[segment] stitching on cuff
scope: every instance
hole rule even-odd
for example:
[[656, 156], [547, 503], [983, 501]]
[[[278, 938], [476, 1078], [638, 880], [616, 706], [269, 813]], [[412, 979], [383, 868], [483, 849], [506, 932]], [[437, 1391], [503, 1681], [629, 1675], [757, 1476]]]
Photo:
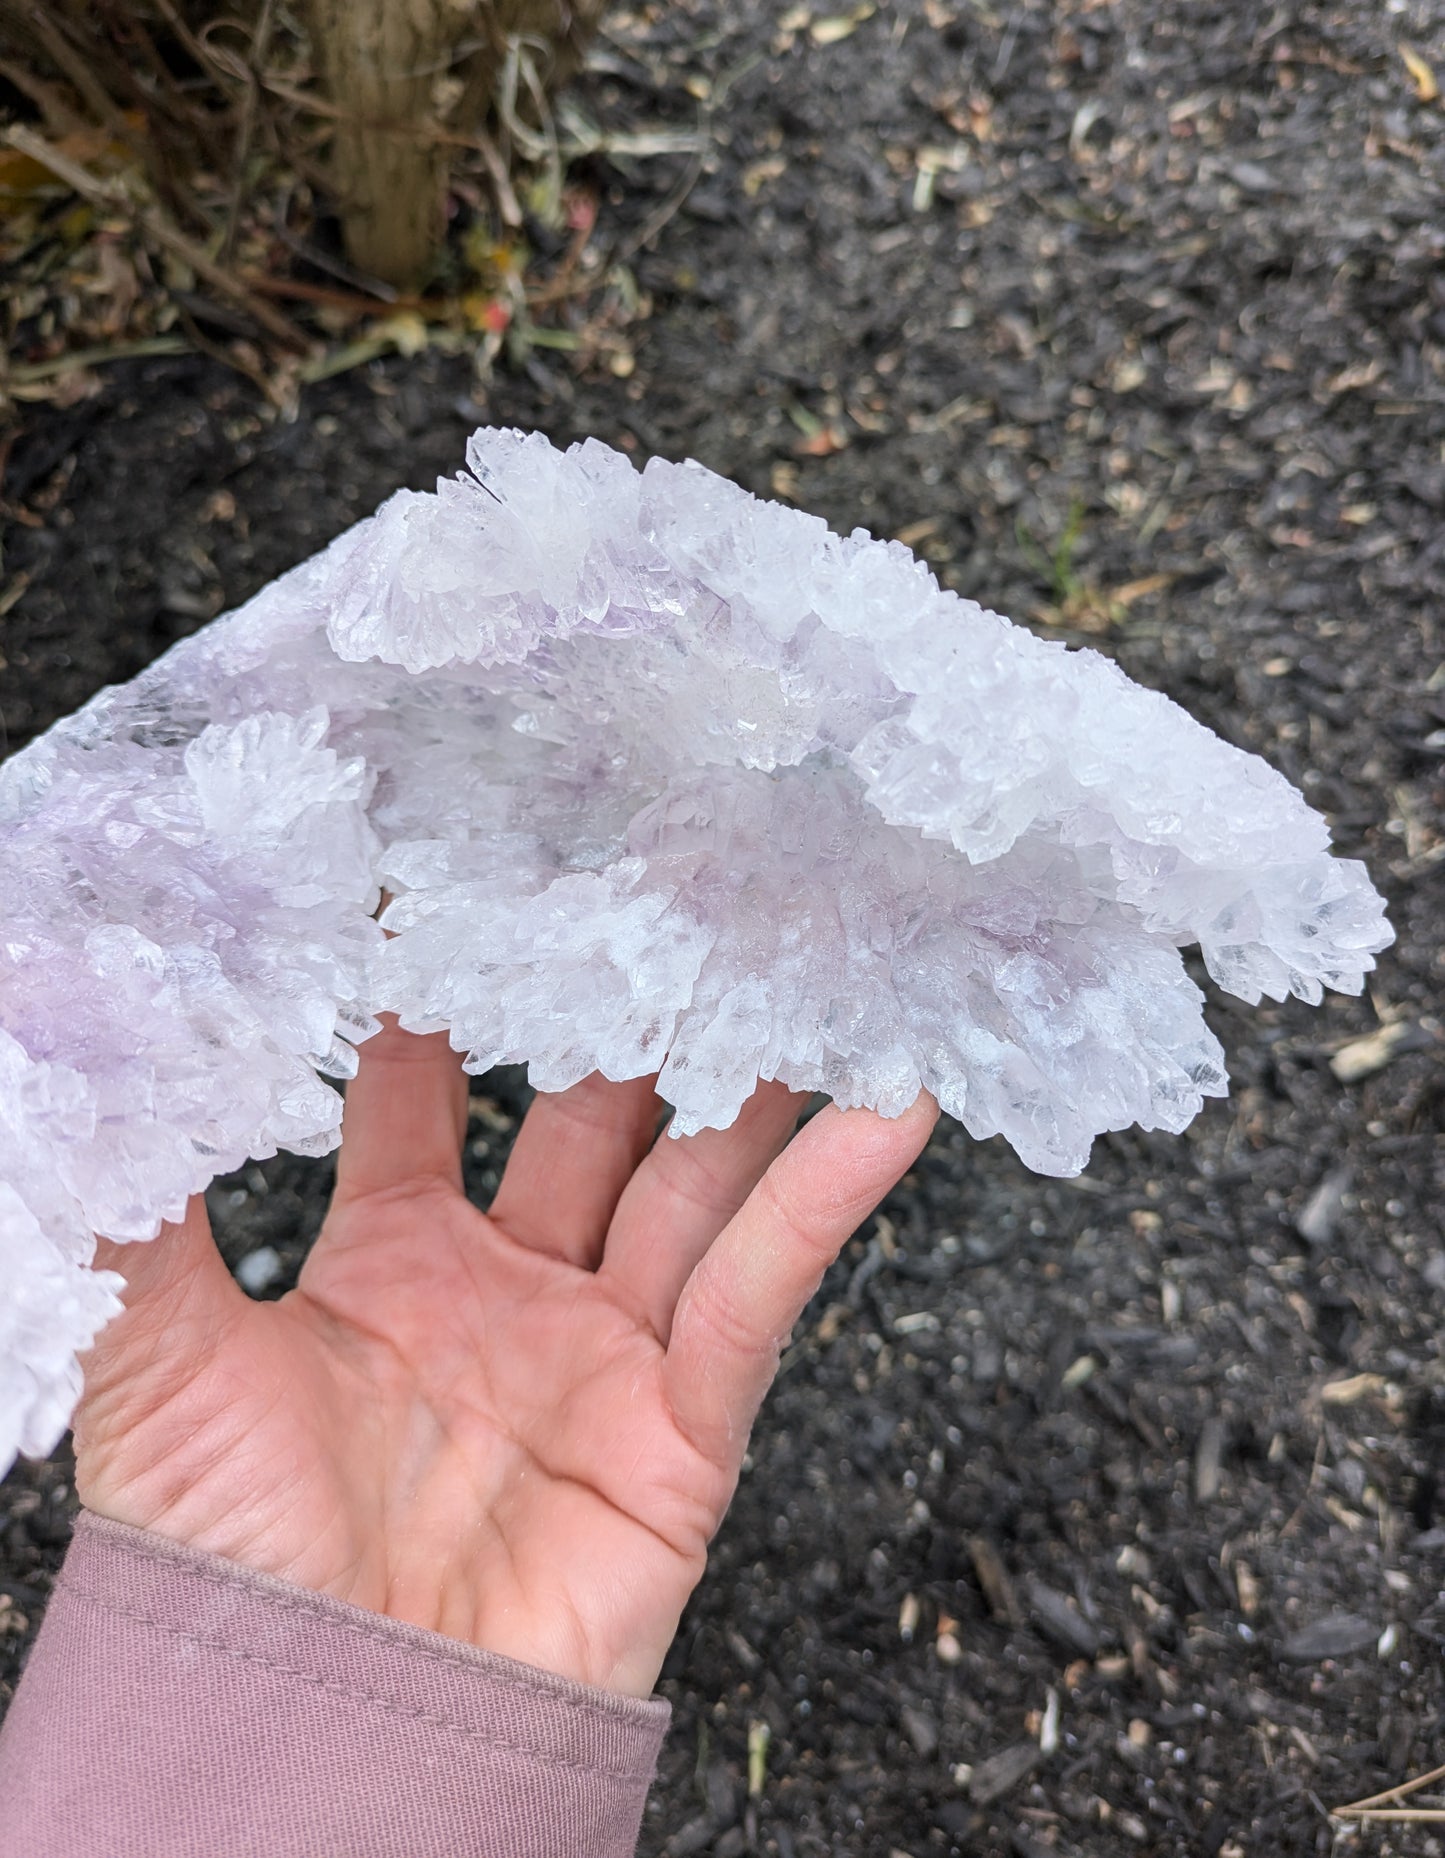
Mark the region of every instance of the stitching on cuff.
[[[140, 1623], [168, 1637], [201, 1646], [243, 1663], [253, 1664], [355, 1702], [365, 1703], [383, 1712], [448, 1730], [474, 1743], [560, 1769], [627, 1782], [651, 1783], [656, 1761], [645, 1767], [616, 1767], [587, 1762], [486, 1733], [443, 1714], [401, 1704], [392, 1698], [272, 1659], [217, 1636], [193, 1632], [157, 1618], [141, 1609], [125, 1606], [85, 1588], [62, 1572], [55, 1589], [108, 1613]], [[489, 1674], [475, 1671], [476, 1676], [486, 1678]], [[559, 1702], [574, 1701], [556, 1697]]]
[[[200, 1579], [223, 1589], [236, 1589], [281, 1609], [315, 1618], [330, 1628], [359, 1638], [368, 1645], [390, 1645], [389, 1635], [332, 1609], [333, 1605], [351, 1610], [348, 1602], [327, 1602], [274, 1576], [257, 1576], [254, 1571], [240, 1569], [234, 1574], [223, 1564], [212, 1568], [190, 1559], [204, 1554], [210, 1562], [222, 1559], [158, 1537], [159, 1545], [109, 1541], [104, 1532], [90, 1539], [128, 1555], [141, 1556], [184, 1578]], [[533, 1695], [540, 1695], [565, 1708], [609, 1726], [617, 1725], [621, 1713], [567, 1692], [568, 1680], [543, 1672], [538, 1674], [549, 1681], [537, 1686], [506, 1671], [483, 1671], [469, 1658], [440, 1646], [410, 1642], [405, 1646], [408, 1654]], [[377, 1614], [390, 1625], [424, 1631]], [[63, 1568], [56, 1585], [74, 1580]], [[646, 1708], [648, 1699], [619, 1699]], [[93, 1593], [85, 1595], [100, 1604], [109, 1604]]]

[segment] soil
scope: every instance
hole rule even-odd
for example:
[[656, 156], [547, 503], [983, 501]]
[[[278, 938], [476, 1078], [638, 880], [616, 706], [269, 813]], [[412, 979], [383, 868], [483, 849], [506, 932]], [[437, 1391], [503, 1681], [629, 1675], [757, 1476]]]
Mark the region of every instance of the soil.
[[[704, 126], [710, 148], [688, 196], [630, 262], [651, 313], [632, 328], [633, 373], [578, 371], [549, 351], [479, 387], [466, 360], [392, 361], [309, 390], [294, 422], [269, 419], [249, 386], [202, 359], [114, 367], [98, 399], [32, 412], [10, 458], [7, 587], [29, 580], [0, 625], [0, 703], [11, 748], [318, 546], [398, 484], [428, 485], [485, 419], [702, 462], [829, 518], [912, 540], [947, 583], [1117, 660], [1300, 783], [1387, 894], [1398, 935], [1366, 999], [1251, 1009], [1216, 996], [1209, 1012], [1231, 1056], [1234, 1088], [1181, 1138], [1107, 1137], [1079, 1181], [1046, 1181], [947, 1124], [905, 1184], [848, 1247], [795, 1336], [712, 1562], [664, 1672], [675, 1721], [645, 1822], [643, 1854], [867, 1855], [1441, 1853], [1430, 1823], [1350, 1828], [1328, 1810], [1435, 1765], [1445, 1746], [1445, 1384], [1436, 1313], [1445, 1284], [1441, 888], [1445, 872], [1445, 648], [1437, 592], [1445, 550], [1445, 115], [1426, 78], [1445, 71], [1445, 4], [1124, 0], [911, 0], [834, 14], [695, 1], [618, 17], [583, 97], [604, 127]], [[0, 1701], [18, 1676], [67, 1536], [72, 1500], [65, 1452], [0, 1486]], [[217, 1184], [210, 1197], [228, 1259], [270, 1243], [293, 1274], [325, 1201], [326, 1168], [284, 1158]], [[596, 156], [604, 238], [634, 235], [675, 205], [686, 157], [637, 162]], [[473, 1121], [475, 1190], [493, 1185], [526, 1087], [486, 1079]], [[1331, 1056], [1385, 1025], [1369, 1073], [1341, 1082]]]

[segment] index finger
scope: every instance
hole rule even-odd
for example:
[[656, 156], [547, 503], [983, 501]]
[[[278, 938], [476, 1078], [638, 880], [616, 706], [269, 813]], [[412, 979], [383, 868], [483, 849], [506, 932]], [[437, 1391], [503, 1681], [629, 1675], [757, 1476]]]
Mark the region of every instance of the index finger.
[[664, 1366], [664, 1385], [679, 1429], [712, 1463], [734, 1467], [741, 1462], [751, 1424], [774, 1377], [781, 1352], [795, 1322], [848, 1237], [917, 1159], [935, 1124], [939, 1110], [931, 1096], [922, 1092], [910, 1109], [892, 1120], [871, 1111], [826, 1107], [794, 1139], [696, 1267], [678, 1303]]

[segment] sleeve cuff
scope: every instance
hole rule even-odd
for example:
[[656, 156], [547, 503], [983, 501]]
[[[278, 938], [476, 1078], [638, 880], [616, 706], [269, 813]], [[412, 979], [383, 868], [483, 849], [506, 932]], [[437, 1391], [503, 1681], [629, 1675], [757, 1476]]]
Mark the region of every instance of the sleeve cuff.
[[631, 1858], [669, 1712], [666, 1703], [611, 1696], [83, 1512], [20, 1688], [0, 1733], [0, 1858], [155, 1858], [253, 1858], [565, 1858]]

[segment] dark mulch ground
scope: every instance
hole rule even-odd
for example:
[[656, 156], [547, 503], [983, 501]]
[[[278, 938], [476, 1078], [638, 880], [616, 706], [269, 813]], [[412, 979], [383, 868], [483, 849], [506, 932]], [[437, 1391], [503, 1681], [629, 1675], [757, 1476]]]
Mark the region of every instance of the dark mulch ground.
[[[635, 264], [652, 304], [631, 378], [574, 379], [555, 363], [474, 393], [463, 363], [396, 364], [310, 392], [295, 424], [266, 423], [237, 382], [198, 362], [116, 373], [104, 398], [35, 418], [12, 457], [9, 572], [31, 580], [0, 628], [0, 698], [11, 746], [317, 546], [399, 482], [427, 484], [482, 416], [702, 461], [829, 517], [912, 538], [948, 582], [1039, 624], [1062, 620], [1300, 782], [1386, 889], [1400, 937], [1367, 1001], [1253, 1012], [1216, 1002], [1236, 1088], [1182, 1139], [1105, 1139], [1083, 1180], [1048, 1183], [950, 1127], [833, 1272], [787, 1359], [731, 1517], [665, 1673], [677, 1716], [643, 1839], [645, 1853], [1298, 1854], [1353, 1849], [1326, 1809], [1433, 1765], [1445, 1752], [1445, 1396], [1436, 1312], [1445, 1283], [1441, 908], [1445, 650], [1439, 616], [1445, 509], [1445, 118], [1400, 57], [1405, 44], [1445, 76], [1445, 4], [1384, 5], [903, 0], [861, 18], [696, 4], [622, 22], [592, 100], [605, 122], [709, 121], [714, 150], [687, 202]], [[0, 1698], [17, 1673], [69, 1525], [64, 1459], [16, 1471], [0, 1493]], [[321, 1205], [322, 1174], [286, 1160], [219, 1185], [212, 1196], [229, 1255], [271, 1242], [293, 1267]], [[661, 163], [615, 172], [605, 226], [641, 225], [679, 178]], [[1385, 1021], [1402, 1029], [1389, 1063], [1349, 1085], [1331, 1074], [1331, 1051]], [[479, 1187], [499, 1163], [519, 1094], [505, 1079], [475, 1126]], [[1441, 1837], [1422, 1824], [1361, 1835], [1368, 1851], [1438, 1854]], [[749, 1723], [772, 1729], [761, 1793], [746, 1795]], [[1036, 1734], [1055, 1699], [1058, 1748], [1042, 1756]]]

